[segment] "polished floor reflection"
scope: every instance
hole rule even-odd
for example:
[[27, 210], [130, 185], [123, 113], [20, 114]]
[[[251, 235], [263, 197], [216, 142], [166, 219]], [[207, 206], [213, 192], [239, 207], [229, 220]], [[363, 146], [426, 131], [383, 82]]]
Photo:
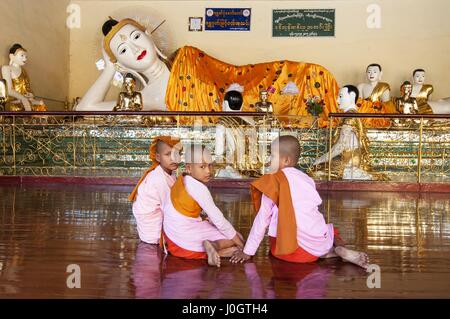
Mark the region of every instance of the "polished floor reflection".
[[[334, 259], [311, 264], [298, 265], [281, 262], [269, 257], [267, 242], [262, 245], [253, 261], [242, 265], [232, 265], [225, 260], [221, 269], [206, 266], [203, 261], [190, 261], [166, 256], [156, 247], [139, 243], [131, 210], [127, 197], [130, 187], [45, 185], [41, 187], [0, 186], [0, 298], [278, 298], [450, 298], [450, 199], [448, 194], [439, 194], [343, 192], [323, 193], [322, 211], [328, 220], [336, 225], [350, 246], [367, 251], [373, 264], [379, 265], [381, 272], [381, 288], [369, 289], [367, 285], [368, 274], [353, 265]], [[213, 189], [215, 200], [229, 220], [246, 235], [251, 225], [251, 208], [248, 192], [244, 190]], [[79, 265], [81, 272], [81, 289], [67, 288], [68, 265]]]

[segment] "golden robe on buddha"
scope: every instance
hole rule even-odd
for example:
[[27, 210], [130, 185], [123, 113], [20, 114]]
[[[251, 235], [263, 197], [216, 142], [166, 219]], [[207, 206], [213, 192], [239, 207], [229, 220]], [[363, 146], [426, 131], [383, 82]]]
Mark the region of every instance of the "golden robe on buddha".
[[[359, 113], [370, 113], [377, 114], [394, 113], [398, 113], [395, 104], [392, 100], [385, 102], [382, 101], [382, 97], [385, 91], [390, 90], [389, 84], [383, 82], [379, 82], [373, 90], [369, 98], [365, 99], [359, 98], [357, 104], [359, 107]], [[388, 127], [391, 125], [391, 121], [389, 119], [377, 118], [368, 118], [363, 120], [366, 127]]]
[[[306, 108], [307, 99], [317, 96], [325, 102], [323, 114], [324, 118], [320, 121], [319, 126], [323, 127], [328, 125], [327, 117], [330, 112], [338, 112], [336, 100], [338, 93], [338, 85], [335, 79], [328, 70], [319, 65], [285, 60], [272, 62], [237, 66], [220, 61], [193, 47], [185, 46], [179, 50], [173, 62], [166, 95], [166, 104], [170, 111], [221, 111], [226, 89], [233, 83], [237, 83], [244, 87], [242, 112], [255, 111], [255, 105], [259, 100], [259, 94], [262, 89], [271, 91], [268, 101], [273, 104], [274, 115], [293, 115], [304, 116], [309, 115]], [[280, 93], [289, 82], [293, 82], [299, 90], [299, 95], [289, 95]], [[205, 121], [216, 121], [204, 117]]]
[[[344, 173], [345, 168], [357, 168], [366, 173], [371, 175], [371, 180], [389, 180], [384, 174], [373, 172], [370, 155], [370, 144], [364, 124], [360, 118], [345, 118], [342, 123], [341, 129], [344, 127], [351, 127], [351, 131], [355, 134], [358, 141], [359, 148], [352, 148], [350, 143], [345, 145], [340, 155], [331, 160], [331, 178], [343, 179]], [[328, 171], [328, 161], [309, 170], [311, 175], [316, 177], [322, 175], [326, 175]], [[342, 133], [341, 130], [336, 130], [333, 137], [332, 146], [338, 143]]]
[[433, 114], [433, 112], [429, 104], [428, 103], [429, 96], [433, 93], [434, 90], [432, 85], [423, 85], [420, 91], [415, 98], [417, 102], [419, 110], [419, 114]]
[[[12, 80], [12, 85], [13, 90], [26, 97], [30, 94], [33, 94], [31, 87], [29, 78], [25, 70], [23, 67], [20, 76]], [[12, 111], [23, 111], [24, 109], [23, 105], [18, 101], [14, 99], [9, 104], [9, 109]], [[32, 111], [46, 111], [47, 109], [44, 104], [34, 104], [30, 102]]]

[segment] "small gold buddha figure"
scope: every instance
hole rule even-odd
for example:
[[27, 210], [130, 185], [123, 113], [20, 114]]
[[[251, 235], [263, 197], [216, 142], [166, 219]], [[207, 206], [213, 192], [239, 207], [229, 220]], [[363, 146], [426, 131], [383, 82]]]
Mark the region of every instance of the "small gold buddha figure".
[[[313, 163], [313, 167], [307, 172], [315, 178], [326, 177], [328, 174], [328, 170], [331, 169], [331, 177], [346, 180], [385, 180], [384, 175], [372, 172], [369, 150], [369, 142], [363, 122], [358, 118], [345, 118], [342, 124], [336, 132], [334, 140], [330, 151], [320, 157]], [[346, 113], [358, 113], [356, 104], [359, 94], [358, 89], [352, 85], [347, 85], [340, 89], [337, 102], [340, 109]], [[331, 156], [331, 164], [328, 169], [328, 163]]]
[[[418, 114], [419, 110], [417, 102], [415, 98], [411, 97], [412, 89], [412, 85], [409, 81], [405, 81], [402, 85], [400, 89], [401, 97], [395, 99], [397, 112], [401, 114]], [[397, 126], [403, 126], [413, 124], [411, 123], [415, 122], [410, 119], [395, 119], [394, 122]]]
[[136, 86], [136, 82], [133, 76], [129, 72], [124, 79], [124, 86], [125, 92], [121, 92], [118, 98], [117, 105], [113, 109], [113, 111], [141, 111], [143, 108], [143, 101], [141, 93], [135, 91]]
[[273, 113], [273, 107], [272, 103], [267, 101], [268, 97], [268, 92], [265, 90], [261, 90], [260, 93], [260, 101], [255, 104], [256, 110], [258, 112]]
[[425, 69], [417, 69], [413, 71], [413, 80], [412, 91], [411, 96], [417, 100], [418, 108], [418, 114], [433, 114], [432, 109], [428, 103], [429, 97], [433, 93], [434, 89], [432, 85], [425, 84]]
[[47, 107], [42, 100], [35, 99], [30, 83], [29, 78], [23, 66], [26, 64], [28, 56], [27, 51], [19, 44], [14, 44], [9, 51], [9, 65], [2, 66], [2, 75], [6, 82], [8, 89], [8, 94], [10, 98], [7, 108], [11, 111], [46, 111]]

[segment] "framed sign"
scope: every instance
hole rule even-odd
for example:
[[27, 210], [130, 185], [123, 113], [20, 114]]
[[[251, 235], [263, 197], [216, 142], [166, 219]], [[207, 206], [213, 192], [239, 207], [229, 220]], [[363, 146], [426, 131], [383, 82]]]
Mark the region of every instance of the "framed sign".
[[250, 31], [251, 8], [205, 8], [205, 31]]
[[189, 17], [189, 31], [202, 31], [203, 29], [203, 18], [201, 17]]
[[274, 9], [272, 13], [272, 37], [335, 37], [335, 9]]

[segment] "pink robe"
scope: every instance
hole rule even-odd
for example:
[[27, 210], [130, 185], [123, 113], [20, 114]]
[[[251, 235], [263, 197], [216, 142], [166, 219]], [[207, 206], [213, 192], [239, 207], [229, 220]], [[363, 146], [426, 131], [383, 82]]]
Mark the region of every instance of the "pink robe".
[[211, 194], [207, 187], [199, 181], [189, 176], [184, 176], [184, 182], [186, 190], [193, 199], [199, 204], [203, 211], [207, 214], [209, 221], [203, 221], [200, 217], [196, 218], [188, 217], [182, 214], [175, 209], [170, 198], [170, 193], [164, 204], [163, 210], [164, 214], [163, 228], [165, 233], [170, 240], [178, 246], [189, 251], [200, 252], [206, 252], [202, 243], [206, 240], [214, 241], [224, 239], [231, 239], [235, 237], [236, 231], [230, 223], [223, 215], [219, 208], [215, 204]]
[[[328, 253], [333, 246], [334, 236], [333, 224], [326, 224], [325, 219], [318, 209], [322, 201], [315, 187], [314, 181], [308, 176], [296, 168], [290, 167], [282, 169], [288, 181], [295, 213], [297, 229], [297, 241], [299, 246], [311, 254], [318, 257], [322, 256]], [[244, 249], [244, 253], [251, 256], [255, 254], [265, 234], [268, 226], [268, 235], [276, 238], [277, 234], [278, 208], [271, 199], [263, 195], [261, 201], [261, 206], [252, 226], [252, 228]]]
[[141, 240], [144, 242], [151, 244], [158, 244], [161, 236], [162, 222], [163, 218], [161, 209], [164, 201], [169, 193], [176, 179], [175, 175], [169, 175], [158, 165], [154, 170], [150, 172], [139, 186], [137, 196], [132, 208], [136, 220], [138, 233]]

